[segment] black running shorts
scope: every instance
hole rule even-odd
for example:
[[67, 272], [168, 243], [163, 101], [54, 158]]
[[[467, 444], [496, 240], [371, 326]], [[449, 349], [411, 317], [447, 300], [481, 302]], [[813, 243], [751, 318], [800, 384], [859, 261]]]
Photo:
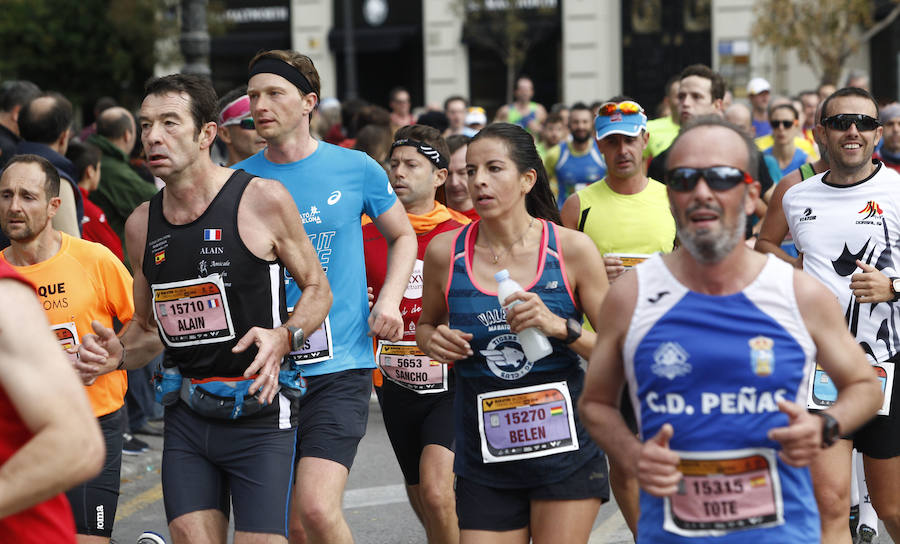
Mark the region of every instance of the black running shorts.
[[456, 506], [460, 530], [509, 531], [529, 527], [531, 500], [578, 500], [599, 498], [605, 503], [609, 498], [608, 470], [605, 457], [602, 453], [592, 459], [566, 479], [546, 485], [532, 488], [507, 489], [485, 486], [459, 476], [456, 480]]
[[115, 518], [120, 488], [120, 475], [125, 427], [125, 412], [122, 407], [114, 412], [99, 417], [98, 421], [103, 435], [106, 449], [106, 457], [101, 471], [96, 477], [69, 490], [66, 494], [72, 508], [77, 534], [107, 537], [111, 537]]
[[383, 396], [382, 407], [385, 426], [400, 467], [407, 485], [418, 485], [420, 478], [419, 464], [422, 451], [426, 445], [435, 444], [453, 451], [455, 427], [453, 413], [455, 391], [452, 387], [448, 391], [440, 393], [419, 394], [385, 379], [382, 392]]
[[372, 388], [372, 369], [352, 369], [334, 373], [307, 377], [307, 392], [299, 401], [299, 425], [297, 458], [312, 457], [330, 460], [341, 464], [350, 470], [360, 441], [365, 434]]
[[162, 468], [162, 486], [167, 519], [170, 523], [179, 516], [200, 510], [219, 509], [227, 516], [233, 505], [235, 530], [244, 532], [287, 535], [288, 508], [292, 486], [296, 435], [296, 428], [281, 429], [259, 428], [235, 424], [229, 421], [208, 419], [199, 416], [180, 401], [166, 408]]

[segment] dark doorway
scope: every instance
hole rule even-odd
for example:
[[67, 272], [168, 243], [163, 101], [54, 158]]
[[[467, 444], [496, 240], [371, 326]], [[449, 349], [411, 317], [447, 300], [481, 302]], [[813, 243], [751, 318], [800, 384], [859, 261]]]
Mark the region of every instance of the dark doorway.
[[[364, 13], [367, 2], [353, 2], [353, 29], [356, 64], [357, 93], [359, 98], [387, 108], [390, 90], [398, 85], [409, 90], [413, 107], [423, 105], [424, 95], [424, 51], [422, 27], [422, 0], [392, 0], [380, 3], [387, 11], [381, 20], [373, 22], [371, 17]], [[344, 50], [343, 1], [334, 1], [334, 26], [328, 37], [329, 47], [335, 53], [338, 99], [347, 99], [346, 77], [345, 72], [346, 55]]]
[[711, 34], [710, 30], [711, 0], [622, 0], [622, 37], [623, 93], [638, 101], [645, 109], [651, 118], [655, 117], [656, 109], [665, 94], [665, 84], [669, 78], [679, 73], [686, 66], [696, 63], [711, 65]]
[[214, 86], [220, 95], [247, 83], [248, 64], [255, 54], [263, 50], [278, 49], [291, 49], [290, 16], [289, 0], [225, 0], [224, 5], [224, 15], [226, 23], [225, 34], [211, 38], [210, 63]]

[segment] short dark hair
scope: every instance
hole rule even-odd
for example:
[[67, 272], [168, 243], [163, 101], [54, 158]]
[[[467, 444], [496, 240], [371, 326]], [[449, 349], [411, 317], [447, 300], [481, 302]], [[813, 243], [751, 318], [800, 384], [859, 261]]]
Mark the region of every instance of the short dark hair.
[[169, 93], [179, 94], [184, 93], [190, 98], [190, 112], [195, 124], [195, 131], [198, 135], [204, 125], [217, 120], [217, 113], [216, 106], [217, 98], [215, 90], [207, 78], [193, 74], [171, 74], [166, 76], [150, 79], [145, 86], [145, 97], [152, 95], [161, 95]]
[[103, 96], [98, 98], [94, 106], [94, 115], [97, 116], [104, 111], [112, 107], [118, 106], [117, 101], [113, 98], [109, 96]]
[[[747, 172], [754, 180], [758, 179], [759, 169], [759, 150], [754, 142], [741, 128], [725, 119], [720, 115], [703, 115], [691, 119], [682, 126], [680, 131], [668, 149], [673, 150], [678, 142], [688, 133], [697, 128], [710, 127], [722, 127], [730, 130], [736, 134], [744, 144], [747, 150], [748, 156]], [[665, 168], [667, 172], [669, 168], [669, 161], [672, 155], [671, 153], [667, 153]]]
[[45, 176], [45, 182], [44, 187], [48, 200], [59, 196], [60, 184], [60, 176], [55, 166], [46, 159], [40, 156], [32, 154], [22, 154], [18, 155], [14, 155], [6, 164], [0, 177], [8, 171], [13, 164], [20, 163], [33, 163], [40, 166]]
[[626, 95], [617, 95], [608, 99], [606, 102], [619, 103], [627, 101], [632, 101], [636, 103], [637, 103], [637, 101], [630, 97]]
[[545, 120], [544, 125], [556, 123], [563, 123], [564, 120], [561, 112], [557, 111], [558, 112], [552, 112], [548, 114]]
[[[46, 92], [28, 102], [21, 110], [18, 121], [20, 134], [24, 140], [37, 143], [48, 144], [54, 142], [71, 126], [73, 119], [73, 111], [72, 104], [61, 94], [54, 92]], [[35, 107], [35, 101], [41, 98], [52, 98], [52, 104], [47, 108], [41, 108]]]
[[0, 111], [6, 112], [10, 112], [16, 107], [22, 107], [33, 99], [41, 95], [41, 89], [31, 81], [23, 80], [8, 80], [0, 84]]
[[76, 173], [76, 180], [81, 180], [85, 177], [85, 172], [88, 166], [96, 166], [101, 162], [102, 156], [101, 150], [95, 145], [88, 142], [83, 142], [71, 141], [66, 152], [66, 157], [73, 163]]
[[724, 78], [718, 72], [714, 71], [709, 67], [703, 64], [693, 64], [684, 68], [680, 74], [679, 81], [691, 76], [698, 76], [710, 80], [711, 84], [711, 96], [713, 100], [723, 99], [725, 94], [726, 86]]
[[575, 103], [569, 108], [570, 114], [575, 111], [582, 110], [592, 112], [591, 108], [585, 103], [580, 101]]
[[444, 111], [446, 111], [450, 103], [456, 101], [462, 101], [464, 105], [467, 109], [469, 105], [467, 99], [460, 95], [453, 95], [447, 98], [446, 98], [443, 104]]
[[795, 106], [790, 102], [770, 102], [768, 109], [768, 117], [770, 118], [776, 110], [781, 109], [787, 109], [791, 111], [793, 115], [795, 120], [799, 120], [799, 113]]
[[227, 105], [241, 97], [247, 94], [247, 85], [242, 85], [229, 91], [218, 99], [217, 108], [216, 108], [219, 118]]
[[97, 117], [96, 124], [97, 134], [111, 140], [116, 140], [123, 137], [129, 131], [135, 132], [134, 122], [131, 115], [126, 111], [119, 110], [118, 116], [112, 111], [105, 110]]
[[820, 119], [820, 123], [830, 116], [827, 113], [829, 104], [833, 99], [842, 97], [853, 96], [861, 97], [867, 99], [872, 102], [875, 108], [875, 118], [877, 119], [879, 115], [879, 106], [873, 95], [868, 91], [864, 89], [856, 87], [844, 87], [836, 91], [824, 100], [821, 108]]
[[449, 161], [450, 151], [447, 143], [438, 129], [433, 127], [419, 124], [403, 126], [394, 133], [394, 141], [405, 139], [417, 140], [431, 147], [439, 152], [443, 157]]
[[[449, 153], [451, 155], [464, 146], [468, 145], [472, 138], [463, 134], [455, 134], [450, 136], [445, 139], [448, 147]], [[449, 161], [449, 155], [448, 158]]]

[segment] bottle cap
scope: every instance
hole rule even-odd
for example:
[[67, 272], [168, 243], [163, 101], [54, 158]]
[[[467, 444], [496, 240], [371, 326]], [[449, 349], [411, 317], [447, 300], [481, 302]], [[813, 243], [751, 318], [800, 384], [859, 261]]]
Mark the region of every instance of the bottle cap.
[[509, 278], [509, 273], [507, 269], [504, 269], [499, 271], [493, 276], [498, 283], [503, 281]]

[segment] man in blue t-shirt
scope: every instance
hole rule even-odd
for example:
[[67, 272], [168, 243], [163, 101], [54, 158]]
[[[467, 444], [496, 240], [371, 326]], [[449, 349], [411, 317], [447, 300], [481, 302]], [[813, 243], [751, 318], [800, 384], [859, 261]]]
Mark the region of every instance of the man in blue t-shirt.
[[[320, 95], [320, 78], [310, 58], [295, 51], [273, 50], [260, 53], [250, 63], [248, 90], [251, 111], [258, 133], [267, 141], [268, 147], [234, 166], [256, 175], [281, 181], [291, 193], [334, 292], [334, 302], [325, 323], [315, 331], [294, 331], [304, 342], [303, 348], [288, 355], [300, 363], [309, 388], [301, 399], [297, 470], [290, 520], [291, 541], [353, 542], [341, 510], [341, 498], [359, 441], [365, 433], [371, 387], [371, 371], [375, 366], [369, 335], [395, 341], [401, 340], [403, 323], [399, 308], [416, 257], [417, 241], [404, 208], [397, 199], [382, 167], [365, 154], [315, 140], [309, 132], [310, 118]], [[369, 312], [361, 227], [361, 214], [368, 214], [388, 243], [387, 277], [378, 300]], [[291, 277], [284, 278], [289, 310], [300, 294]]]

